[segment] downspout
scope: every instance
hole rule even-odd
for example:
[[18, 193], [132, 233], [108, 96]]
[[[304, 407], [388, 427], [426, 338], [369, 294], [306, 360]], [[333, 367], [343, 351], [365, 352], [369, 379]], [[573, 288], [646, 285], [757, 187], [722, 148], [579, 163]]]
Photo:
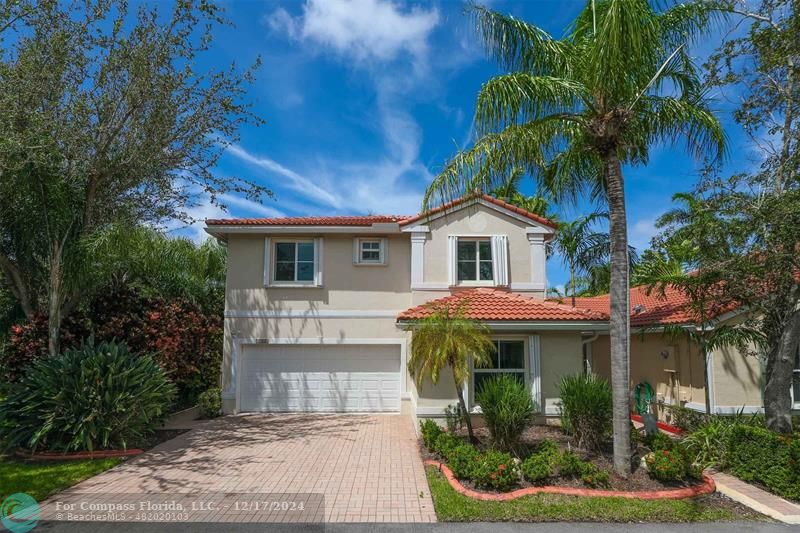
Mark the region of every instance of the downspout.
[[586, 375], [588, 375], [592, 372], [590, 356], [589, 357], [590, 344], [594, 342], [600, 336], [599, 332], [594, 332], [591, 337], [586, 338], [582, 340], [583, 369]]

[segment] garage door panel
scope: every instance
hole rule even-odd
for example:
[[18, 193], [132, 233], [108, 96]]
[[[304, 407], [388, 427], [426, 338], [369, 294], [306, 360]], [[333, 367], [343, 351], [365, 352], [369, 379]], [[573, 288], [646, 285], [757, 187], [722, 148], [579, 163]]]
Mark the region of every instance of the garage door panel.
[[245, 411], [320, 411], [325, 412], [348, 411], [357, 412], [380, 411], [400, 411], [400, 350], [398, 345], [270, 345], [266, 346], [246, 346], [242, 353], [240, 410]]

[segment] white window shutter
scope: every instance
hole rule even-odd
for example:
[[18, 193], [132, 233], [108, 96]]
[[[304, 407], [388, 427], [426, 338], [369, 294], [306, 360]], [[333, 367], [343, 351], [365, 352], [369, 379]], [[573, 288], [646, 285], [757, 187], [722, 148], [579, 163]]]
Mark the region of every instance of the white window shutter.
[[314, 255], [315, 275], [314, 282], [316, 286], [323, 286], [323, 238], [317, 236], [314, 240]]
[[270, 283], [271, 255], [271, 239], [268, 237], [264, 237], [264, 260], [263, 279], [263, 283], [264, 287], [269, 287]]
[[355, 264], [359, 264], [360, 262], [360, 239], [356, 237], [357, 238], [353, 238], [353, 263]]
[[388, 264], [388, 252], [389, 242], [387, 238], [381, 238], [381, 264], [385, 265]]
[[493, 278], [495, 286], [508, 286], [508, 256], [507, 235], [493, 235], [491, 238]]
[[457, 275], [457, 257], [458, 237], [454, 235], [448, 235], [448, 285], [452, 286], [456, 285], [458, 280]]
[[529, 343], [529, 381], [532, 398], [535, 403], [538, 412], [544, 412], [544, 406], [542, 405], [541, 384], [541, 366], [540, 343], [540, 339], [538, 335], [531, 335], [528, 337]]

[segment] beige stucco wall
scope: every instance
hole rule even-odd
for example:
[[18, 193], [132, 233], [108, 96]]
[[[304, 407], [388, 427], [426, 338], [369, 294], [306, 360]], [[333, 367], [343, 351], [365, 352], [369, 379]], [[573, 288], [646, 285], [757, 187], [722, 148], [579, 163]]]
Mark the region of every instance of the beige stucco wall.
[[715, 350], [711, 354], [714, 382], [712, 389], [715, 406], [726, 411], [735, 411], [743, 407], [762, 406], [763, 402], [762, 364], [758, 358], [752, 355], [744, 354], [734, 347], [726, 347]]
[[[686, 338], [677, 339], [671, 338], [659, 332], [654, 332], [643, 335], [634, 333], [630, 341], [630, 386], [632, 390], [639, 382], [647, 381], [653, 386], [657, 399], [673, 404], [689, 402], [704, 403], [704, 374], [702, 357], [696, 347], [690, 345]], [[593, 371], [611, 381], [609, 335], [601, 335], [592, 345], [592, 365]], [[663, 358], [662, 352], [668, 355]]]
[[[353, 235], [323, 235], [323, 287], [282, 288], [278, 286], [264, 287], [264, 235], [230, 235], [228, 241], [228, 266], [226, 300], [226, 309], [230, 311], [252, 310], [275, 311], [316, 309], [403, 310], [411, 305], [410, 286], [410, 248], [408, 235], [386, 235], [388, 246], [388, 264], [379, 266], [353, 265]], [[288, 239], [312, 238], [312, 235], [290, 235]], [[272, 235], [272, 242], [279, 241], [281, 237]]]
[[[446, 285], [448, 281], [448, 235], [477, 236], [489, 237], [493, 235], [507, 235], [508, 245], [509, 281], [512, 284], [530, 283], [532, 278], [531, 265], [531, 247], [526, 232], [526, 228], [536, 226], [534, 221], [523, 222], [480, 204], [475, 204], [436, 219], [427, 224], [429, 230], [423, 249], [423, 275], [425, 284], [435, 284]], [[418, 304], [443, 295], [440, 291], [414, 291], [414, 303]], [[533, 291], [525, 290], [526, 295], [544, 298], [544, 291]]]

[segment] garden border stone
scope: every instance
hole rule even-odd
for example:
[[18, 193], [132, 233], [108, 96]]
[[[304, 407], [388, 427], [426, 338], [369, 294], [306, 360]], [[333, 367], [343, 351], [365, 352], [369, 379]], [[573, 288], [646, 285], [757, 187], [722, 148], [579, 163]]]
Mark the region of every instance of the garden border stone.
[[424, 465], [437, 467], [445, 476], [452, 488], [461, 494], [474, 499], [488, 501], [509, 501], [525, 496], [543, 493], [596, 497], [619, 497], [633, 499], [651, 500], [664, 499], [684, 499], [713, 493], [717, 489], [714, 480], [704, 472], [702, 483], [691, 487], [653, 491], [620, 491], [551, 486], [533, 487], [519, 489], [506, 493], [493, 493], [478, 491], [465, 487], [455, 477], [449, 467], [439, 461], [431, 460], [425, 460]]
[[89, 452], [88, 451], [78, 452], [31, 452], [30, 450], [18, 449], [15, 455], [19, 458], [40, 461], [58, 461], [73, 460], [96, 459], [115, 458], [132, 457], [144, 453], [144, 450], [140, 449], [114, 450], [101, 450]]

